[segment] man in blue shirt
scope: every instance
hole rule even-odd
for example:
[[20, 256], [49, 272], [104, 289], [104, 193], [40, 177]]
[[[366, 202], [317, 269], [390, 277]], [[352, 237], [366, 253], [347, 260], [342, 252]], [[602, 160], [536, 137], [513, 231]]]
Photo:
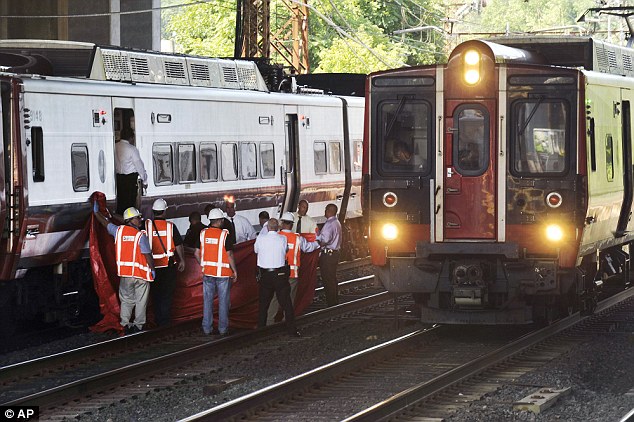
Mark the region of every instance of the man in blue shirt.
[[338, 305], [338, 285], [336, 275], [337, 266], [339, 261], [342, 236], [342, 228], [340, 223], [336, 216], [339, 209], [335, 204], [331, 203], [326, 206], [325, 211], [326, 221], [316, 239], [321, 245], [321, 251], [319, 263], [321, 276], [326, 297], [327, 307]]

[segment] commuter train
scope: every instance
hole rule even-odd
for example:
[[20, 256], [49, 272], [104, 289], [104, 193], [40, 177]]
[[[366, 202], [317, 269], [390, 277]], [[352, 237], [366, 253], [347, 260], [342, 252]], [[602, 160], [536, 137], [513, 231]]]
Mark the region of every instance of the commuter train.
[[505, 37], [487, 40], [470, 40], [455, 47], [444, 64], [390, 70], [370, 74], [366, 86], [366, 125], [363, 170], [363, 207], [369, 221], [369, 244], [376, 275], [390, 292], [412, 292], [424, 322], [463, 324], [520, 324], [538, 321], [544, 323], [574, 311], [593, 312], [603, 282], [629, 283], [630, 249], [634, 237], [633, 206], [634, 192], [633, 153], [634, 51], [586, 37]]
[[[363, 233], [361, 221], [361, 173], [364, 102], [361, 97], [327, 95], [320, 91], [294, 87], [291, 93], [271, 92], [256, 65], [251, 62], [173, 55], [72, 42], [9, 40], [0, 42], [0, 63], [2, 158], [0, 162], [0, 228], [0, 317], [5, 328], [18, 319], [70, 320], [87, 302], [92, 288], [87, 256], [87, 225], [92, 209], [89, 198], [94, 191], [104, 192], [109, 208], [115, 210], [116, 198], [114, 143], [122, 128], [133, 127], [137, 146], [148, 173], [148, 185], [140, 197], [139, 208], [146, 218], [151, 215], [151, 203], [161, 196], [169, 205], [167, 217], [176, 223], [183, 236], [188, 227], [188, 215], [210, 203], [221, 205], [226, 197], [232, 197], [239, 212], [257, 226], [259, 211], [267, 211], [273, 217], [295, 209], [300, 198], [310, 201], [309, 214], [322, 223], [325, 204], [337, 203], [350, 245], [359, 245], [355, 238]], [[359, 246], [346, 248], [353, 256]]]

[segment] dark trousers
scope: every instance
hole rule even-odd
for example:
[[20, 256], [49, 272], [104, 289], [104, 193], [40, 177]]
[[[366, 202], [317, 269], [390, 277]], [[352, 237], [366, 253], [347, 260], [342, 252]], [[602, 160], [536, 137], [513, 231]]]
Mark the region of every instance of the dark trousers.
[[326, 298], [327, 306], [333, 306], [338, 304], [338, 285], [336, 275], [337, 267], [339, 260], [340, 254], [339, 250], [329, 250], [329, 252], [325, 251], [322, 251], [319, 259], [320, 272]]
[[287, 331], [292, 332], [296, 331], [294, 311], [290, 295], [290, 288], [288, 271], [281, 272], [279, 271], [260, 271], [259, 292], [258, 327], [262, 327], [266, 326], [268, 312], [269, 306], [274, 294], [276, 295], [278, 302], [283, 310], [285, 318]]
[[163, 326], [169, 324], [171, 320], [171, 309], [174, 291], [176, 283], [177, 269], [176, 265], [171, 265], [161, 268], [156, 268], [156, 273], [155, 280], [151, 283], [150, 292], [152, 296], [153, 306], [155, 321], [158, 326]]
[[138, 177], [138, 173], [134, 172], [126, 175], [120, 174], [116, 174], [117, 202], [117, 207], [116, 214], [122, 215], [127, 208], [132, 207], [137, 207], [136, 202], [138, 187], [137, 183]]

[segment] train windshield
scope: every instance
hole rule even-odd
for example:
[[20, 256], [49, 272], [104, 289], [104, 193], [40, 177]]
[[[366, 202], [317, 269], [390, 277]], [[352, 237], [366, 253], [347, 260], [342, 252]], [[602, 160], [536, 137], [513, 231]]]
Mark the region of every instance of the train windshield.
[[381, 160], [381, 170], [389, 173], [402, 173], [406, 172], [427, 173], [430, 169], [429, 161], [431, 108], [427, 102], [408, 100], [403, 98], [399, 101], [385, 101], [380, 106], [380, 141], [383, 145], [379, 149], [382, 155]]
[[567, 169], [567, 158], [569, 154], [567, 145], [569, 112], [567, 105], [564, 101], [538, 99], [533, 101], [522, 101], [515, 104], [513, 115], [513, 126], [515, 130], [515, 138], [512, 145], [513, 163], [514, 172], [525, 174], [563, 174]]

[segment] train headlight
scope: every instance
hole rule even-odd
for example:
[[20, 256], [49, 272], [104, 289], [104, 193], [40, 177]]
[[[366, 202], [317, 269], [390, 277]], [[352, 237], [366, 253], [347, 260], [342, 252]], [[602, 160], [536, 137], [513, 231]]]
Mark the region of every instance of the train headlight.
[[382, 230], [382, 234], [385, 240], [395, 240], [398, 234], [398, 230], [397, 227], [393, 224], [392, 223], [388, 223], [383, 226]]
[[559, 225], [555, 224], [551, 224], [546, 227], [546, 235], [547, 239], [553, 242], [557, 242], [563, 239], [563, 231], [561, 227]]
[[477, 84], [480, 80], [481, 56], [479, 52], [475, 50], [467, 50], [464, 56], [464, 79], [467, 84], [472, 85]]

